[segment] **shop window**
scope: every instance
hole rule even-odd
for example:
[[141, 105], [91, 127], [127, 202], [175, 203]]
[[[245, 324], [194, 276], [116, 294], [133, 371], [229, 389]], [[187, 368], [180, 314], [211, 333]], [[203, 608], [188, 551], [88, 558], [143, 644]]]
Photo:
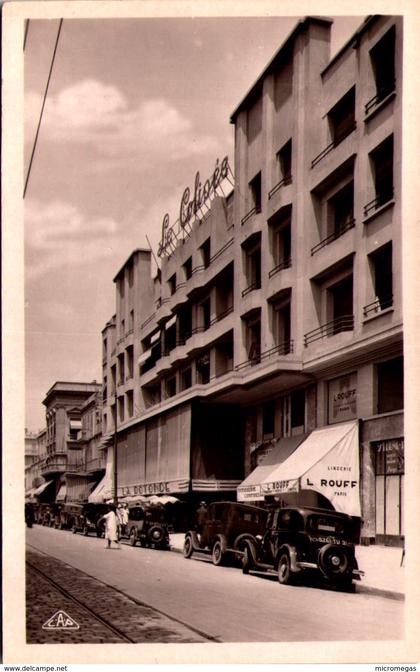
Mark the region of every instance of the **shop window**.
[[172, 397], [176, 395], [176, 376], [173, 376], [165, 381], [165, 388], [166, 396], [167, 398]]
[[200, 384], [206, 384], [210, 382], [210, 357], [209, 353], [205, 353], [196, 359], [197, 382]]
[[192, 257], [189, 257], [183, 265], [184, 274], [186, 280], [190, 279], [192, 274]]
[[367, 216], [377, 209], [393, 199], [394, 193], [393, 160], [394, 149], [393, 148], [393, 136], [391, 135], [369, 154], [374, 187], [375, 197], [364, 208], [364, 214]]
[[392, 241], [377, 250], [369, 256], [369, 264], [372, 277], [375, 300], [364, 307], [364, 317], [368, 317], [388, 308], [393, 305], [393, 286], [392, 263]]
[[404, 438], [397, 438], [377, 442], [372, 445], [375, 464], [375, 517], [376, 527], [375, 532], [378, 537], [399, 537], [404, 536]]
[[211, 255], [210, 238], [209, 238], [201, 245], [200, 249], [202, 257], [202, 261], [204, 268], [208, 268], [211, 262]]
[[403, 409], [404, 407], [404, 384], [403, 357], [399, 357], [388, 361], [377, 364], [376, 368], [377, 374], [377, 414], [385, 413]]
[[263, 439], [270, 438], [274, 437], [275, 427], [275, 401], [269, 401], [264, 403], [262, 407], [262, 413], [263, 435]]
[[376, 92], [374, 97], [366, 103], [365, 108], [366, 115], [391, 93], [395, 90], [395, 27], [393, 26], [375, 46], [370, 50], [370, 58], [375, 84]]
[[181, 372], [181, 390], [185, 390], [191, 387], [192, 385], [192, 372], [191, 367], [189, 367]]
[[127, 414], [128, 418], [134, 417], [133, 416], [134, 410], [133, 395], [133, 391], [128, 391], [126, 395], [127, 401]]
[[298, 435], [304, 433], [305, 429], [305, 390], [299, 390], [283, 397], [283, 435], [285, 437]]
[[176, 274], [174, 274], [169, 278], [168, 283], [168, 284], [171, 296], [172, 295], [176, 292]]
[[328, 112], [328, 121], [330, 129], [331, 138], [334, 144], [334, 146], [338, 144], [353, 131], [356, 126], [355, 115], [355, 87], [348, 91], [332, 109]]

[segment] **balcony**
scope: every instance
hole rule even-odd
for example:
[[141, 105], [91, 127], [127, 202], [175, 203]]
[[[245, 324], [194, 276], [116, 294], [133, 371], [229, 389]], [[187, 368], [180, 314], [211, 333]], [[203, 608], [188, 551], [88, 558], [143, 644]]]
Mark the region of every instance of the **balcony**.
[[276, 356], [285, 356], [293, 353], [293, 348], [294, 344], [293, 340], [288, 340], [272, 348], [254, 356], [235, 366], [234, 369], [236, 371], [240, 371], [247, 368], [261, 363]]
[[364, 318], [372, 317], [377, 314], [379, 314], [389, 308], [393, 307], [393, 296], [391, 293], [390, 295], [378, 297], [371, 303], [364, 306], [363, 310], [363, 314]]
[[241, 225], [243, 225], [255, 215], [260, 213], [261, 211], [261, 207], [254, 206], [241, 220]]
[[370, 99], [365, 105], [365, 115], [368, 116], [373, 110], [379, 106], [381, 102], [395, 93], [396, 82], [394, 78], [379, 88], [375, 96]]
[[324, 338], [332, 336], [345, 331], [352, 331], [354, 328], [354, 315], [345, 315], [347, 316], [342, 316], [323, 325], [318, 328], [306, 333], [304, 336], [304, 346], [306, 347], [311, 343]]
[[289, 174], [284, 177], [269, 191], [268, 195], [268, 199], [271, 200], [272, 197], [279, 191], [281, 187], [289, 185], [292, 183], [292, 176], [293, 175]]
[[288, 258], [284, 260], [278, 264], [272, 269], [268, 272], [268, 277], [271, 278], [280, 271], [291, 267], [292, 263], [292, 261], [291, 257], [288, 257]]
[[353, 219], [342, 225], [333, 233], [324, 239], [319, 243], [312, 248], [311, 249], [311, 256], [312, 256], [324, 247], [328, 245], [342, 236], [346, 232], [351, 229], [355, 227], [355, 219]]
[[60, 473], [64, 473], [67, 468], [67, 453], [54, 453], [46, 458], [44, 463], [41, 467], [41, 476], [47, 478]]
[[355, 120], [349, 127], [340, 134], [320, 153], [312, 160], [311, 164], [311, 168], [313, 168], [326, 156], [336, 147], [349, 135], [355, 130], [357, 125]]
[[250, 293], [250, 292], [261, 288], [261, 283], [260, 281], [256, 281], [252, 283], [242, 291], [242, 297], [244, 297]]
[[87, 473], [94, 473], [98, 471], [104, 470], [106, 466], [106, 459], [103, 457], [97, 457], [86, 461], [85, 469]]
[[390, 187], [386, 189], [377, 193], [376, 197], [364, 206], [364, 217], [368, 217], [385, 205], [392, 202], [394, 197], [394, 191], [393, 187]]

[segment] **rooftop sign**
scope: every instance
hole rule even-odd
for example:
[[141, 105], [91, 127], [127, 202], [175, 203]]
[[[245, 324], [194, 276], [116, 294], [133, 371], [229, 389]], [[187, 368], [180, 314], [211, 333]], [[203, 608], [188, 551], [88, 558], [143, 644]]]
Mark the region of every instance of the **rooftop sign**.
[[158, 256], [168, 256], [174, 251], [177, 241], [184, 238], [187, 231], [187, 227], [192, 225], [192, 222], [198, 217], [203, 207], [208, 208], [208, 202], [215, 193], [216, 195], [217, 189], [228, 176], [230, 171], [228, 158], [226, 155], [219, 166], [219, 159], [216, 160], [216, 164], [212, 175], [202, 185], [199, 172], [196, 173], [194, 191], [191, 199], [191, 191], [189, 187], [186, 187], [183, 193], [180, 204], [179, 217], [173, 226], [170, 227], [169, 214], [165, 214], [162, 225], [162, 237], [158, 249]]

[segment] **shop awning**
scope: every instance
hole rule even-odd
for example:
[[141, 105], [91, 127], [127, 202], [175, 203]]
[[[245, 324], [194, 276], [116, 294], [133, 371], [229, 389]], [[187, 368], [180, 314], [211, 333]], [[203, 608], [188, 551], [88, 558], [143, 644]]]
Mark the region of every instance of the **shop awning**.
[[105, 475], [88, 497], [88, 503], [102, 503], [113, 496], [113, 455], [112, 451], [108, 451]]
[[70, 419], [70, 428], [73, 429], [79, 430], [82, 429], [82, 424], [81, 420]]
[[60, 487], [56, 497], [56, 501], [58, 502], [59, 501], [64, 502], [66, 498], [67, 492], [67, 486], [66, 484], [62, 484]]
[[349, 423], [342, 423], [314, 430], [298, 448], [283, 462], [267, 475], [261, 483], [261, 489], [264, 495], [275, 495], [290, 492], [297, 492], [301, 490], [312, 490], [328, 498], [336, 510], [355, 516], [361, 516], [359, 494], [359, 455], [358, 422], [354, 421]]
[[300, 444], [307, 438], [308, 434], [301, 434], [301, 435], [278, 439], [273, 446], [272, 450], [240, 485], [237, 490], [237, 497], [238, 501], [264, 501], [264, 494], [261, 485], [270, 474], [293, 453]]
[[35, 496], [37, 496], [41, 494], [47, 487], [53, 483], [52, 479], [51, 481], [48, 481], [39, 486], [34, 490], [32, 494]]

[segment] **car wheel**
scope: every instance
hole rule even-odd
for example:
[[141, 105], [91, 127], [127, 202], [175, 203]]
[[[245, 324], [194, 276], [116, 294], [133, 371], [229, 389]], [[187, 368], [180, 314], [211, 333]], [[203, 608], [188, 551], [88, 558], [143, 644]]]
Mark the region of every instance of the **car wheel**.
[[134, 547], [136, 545], [137, 537], [135, 528], [133, 528], [131, 529], [129, 539], [130, 545]]
[[194, 548], [193, 550], [193, 545], [192, 540], [190, 536], [186, 536], [183, 547], [183, 554], [186, 559], [187, 559], [191, 558]]
[[290, 559], [288, 553], [282, 553], [279, 560], [278, 569], [278, 579], [281, 584], [286, 585], [292, 583], [292, 575]]
[[218, 539], [214, 544], [212, 550], [212, 561], [215, 566], [219, 566], [223, 564], [224, 556], [221, 543]]
[[160, 527], [156, 525], [151, 527], [148, 531], [148, 537], [150, 541], [150, 543], [154, 545], [158, 545], [161, 544], [164, 538], [164, 530]]
[[251, 560], [251, 554], [248, 546], [246, 545], [245, 544], [242, 560], [242, 573], [244, 574], [248, 574], [250, 570], [252, 565]]

